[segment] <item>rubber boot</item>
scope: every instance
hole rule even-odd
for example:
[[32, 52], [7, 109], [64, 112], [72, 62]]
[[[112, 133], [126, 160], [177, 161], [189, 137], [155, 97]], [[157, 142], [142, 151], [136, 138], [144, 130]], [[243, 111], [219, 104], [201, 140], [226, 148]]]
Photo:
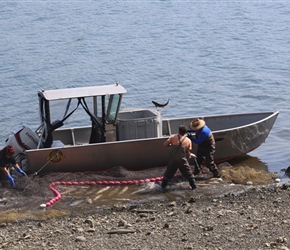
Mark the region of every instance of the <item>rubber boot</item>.
[[188, 179], [188, 180], [192, 190], [196, 189], [195, 180], [192, 178]]
[[211, 170], [212, 173], [214, 178], [220, 178], [221, 176], [221, 175], [217, 169], [215, 169]]
[[165, 188], [168, 184], [168, 180], [167, 179], [163, 179], [161, 185], [162, 188]]
[[216, 165], [217, 164], [210, 164], [209, 166], [209, 170], [212, 172], [213, 176], [213, 178], [220, 178], [221, 176], [221, 174], [220, 174]]
[[[193, 159], [194, 165], [194, 172], [193, 170], [194, 175], [198, 175], [201, 171], [201, 166], [198, 162], [195, 155], [193, 156], [195, 157], [190, 157]], [[191, 155], [193, 155], [192, 153]]]
[[194, 168], [194, 175], [196, 175], [200, 174], [201, 170], [201, 168], [199, 164], [198, 164], [196, 160]]

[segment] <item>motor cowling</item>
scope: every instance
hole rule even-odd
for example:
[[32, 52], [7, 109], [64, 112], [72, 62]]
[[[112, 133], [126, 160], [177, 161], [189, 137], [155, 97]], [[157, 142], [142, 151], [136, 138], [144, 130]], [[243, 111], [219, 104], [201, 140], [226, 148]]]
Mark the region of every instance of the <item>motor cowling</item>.
[[22, 125], [14, 131], [13, 131], [6, 141], [5, 146], [9, 145], [13, 146], [15, 151], [14, 156], [15, 157], [20, 154], [25, 154], [26, 150], [35, 149], [37, 148], [39, 141], [39, 136], [31, 129], [26, 125]]

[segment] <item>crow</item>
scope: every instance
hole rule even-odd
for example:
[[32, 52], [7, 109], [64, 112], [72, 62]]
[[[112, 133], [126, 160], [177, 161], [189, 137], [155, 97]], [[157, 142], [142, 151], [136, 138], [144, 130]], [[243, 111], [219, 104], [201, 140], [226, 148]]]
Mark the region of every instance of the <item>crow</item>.
[[166, 103], [162, 104], [158, 103], [154, 101], [151, 102], [155, 105], [156, 108], [160, 107], [158, 108], [163, 108], [168, 105], [169, 101], [169, 98], [168, 101]]

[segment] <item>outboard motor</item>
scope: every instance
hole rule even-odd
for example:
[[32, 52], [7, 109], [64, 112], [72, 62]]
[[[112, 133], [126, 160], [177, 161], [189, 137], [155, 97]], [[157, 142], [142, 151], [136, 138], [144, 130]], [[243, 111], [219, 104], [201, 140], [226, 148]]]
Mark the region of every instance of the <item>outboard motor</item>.
[[26, 171], [25, 167], [27, 168], [26, 150], [33, 149], [37, 149], [38, 145], [40, 139], [38, 135], [26, 125], [22, 125], [14, 131], [10, 135], [6, 141], [4, 146], [11, 145], [14, 147], [15, 151], [14, 157], [22, 168]]

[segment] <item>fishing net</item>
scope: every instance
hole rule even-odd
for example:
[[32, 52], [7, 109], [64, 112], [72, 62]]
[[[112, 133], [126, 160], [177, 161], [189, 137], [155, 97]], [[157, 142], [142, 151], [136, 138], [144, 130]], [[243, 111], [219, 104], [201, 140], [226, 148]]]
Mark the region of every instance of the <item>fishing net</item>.
[[[32, 206], [37, 203], [39, 207], [39, 202], [42, 201], [43, 202], [44, 197], [51, 197], [52, 193], [49, 187], [50, 184], [57, 181], [74, 182], [94, 181], [95, 182], [102, 180], [111, 181], [134, 180], [140, 180], [148, 178], [161, 177], [165, 171], [165, 167], [154, 168], [152, 169], [147, 169], [140, 171], [130, 171], [122, 167], [116, 167], [109, 171], [87, 172], [80, 172], [72, 173], [68, 172], [50, 173], [46, 173], [35, 176], [22, 177], [16, 174], [14, 176], [16, 180], [16, 184], [15, 188], [10, 188], [7, 180], [2, 180], [2, 186], [5, 188], [0, 188], [0, 209], [2, 204], [6, 205], [6, 208], [16, 208], [21, 207]], [[6, 200], [1, 203], [1, 199], [6, 199]]]
[[[131, 171], [121, 167], [115, 167], [109, 171], [87, 172], [80, 172], [72, 173], [68, 172], [52, 173], [46, 173], [35, 176], [31, 176], [25, 177], [15, 176], [16, 180], [16, 187], [13, 189], [9, 187], [9, 183], [4, 184], [5, 188], [0, 189], [0, 199], [9, 194], [12, 200], [15, 197], [29, 197], [33, 196], [40, 197], [51, 197], [51, 190], [47, 187], [52, 183], [58, 181], [83, 182], [86, 181], [95, 181], [95, 182], [104, 180], [109, 181], [139, 180], [158, 177], [162, 177], [166, 168], [167, 167], [161, 167], [148, 169], [137, 171]], [[222, 177], [224, 183], [246, 184], [249, 182], [256, 184], [266, 184], [271, 182], [274, 178], [273, 174], [265, 171], [246, 166], [242, 166], [234, 167], [227, 163], [219, 164], [219, 167]], [[211, 178], [211, 175], [207, 168], [204, 168], [206, 173], [196, 177], [197, 180], [207, 179]], [[180, 176], [179, 172], [176, 174]], [[5, 183], [3, 180], [1, 184]]]
[[[0, 189], [0, 222], [12, 222], [29, 219], [43, 220], [60, 217], [71, 213], [75, 208], [64, 209], [60, 207], [56, 209], [53, 207], [43, 213], [43, 211], [39, 209], [39, 205], [46, 202], [54, 196], [52, 192], [49, 188], [50, 184], [57, 181], [72, 182], [94, 181], [95, 182], [103, 180], [111, 181], [134, 180], [142, 180], [142, 179], [158, 177], [162, 176], [165, 170], [165, 167], [161, 167], [152, 169], [147, 169], [140, 171], [130, 171], [122, 167], [116, 167], [109, 171], [87, 172], [66, 173], [62, 172], [58, 173], [46, 173], [35, 176], [24, 177], [17, 175], [14, 176], [16, 180], [16, 184], [15, 188], [10, 188], [8, 180], [2, 180], [2, 186]], [[63, 190], [68, 189], [68, 187], [57, 187]], [[81, 189], [77, 186], [75, 187], [69, 187], [75, 189]], [[103, 186], [99, 187], [90, 187], [93, 188], [103, 188]]]
[[[0, 222], [25, 220], [26, 219], [32, 219], [43, 220], [51, 218], [55, 218], [72, 213], [75, 207], [69, 207], [67, 203], [62, 206], [58, 203], [54, 206], [50, 207], [44, 214], [39, 208], [39, 206], [55, 196], [49, 188], [50, 184], [57, 181], [72, 182], [96, 181], [110, 181], [139, 180], [151, 178], [162, 177], [166, 167], [147, 169], [140, 171], [130, 171], [121, 167], [115, 167], [110, 171], [88, 172], [66, 173], [46, 173], [35, 176], [21, 177], [23, 176], [16, 176], [16, 188], [10, 188], [7, 181], [6, 186], [0, 189]], [[234, 167], [227, 163], [219, 164], [220, 173], [221, 171], [223, 181], [221, 185], [227, 185], [228, 183], [243, 184], [250, 182], [253, 184], [264, 184], [271, 183], [273, 179], [273, 174], [262, 170], [258, 170], [247, 166], [242, 166]], [[57, 186], [61, 193], [65, 193], [64, 197], [70, 197], [70, 199], [84, 199], [88, 192], [88, 187], [82, 189], [78, 186]], [[170, 181], [172, 189], [168, 193], [179, 196], [188, 189], [179, 189], [179, 193], [173, 194], [178, 188], [178, 183], [184, 183], [184, 186], [188, 186], [187, 180], [181, 176], [177, 171], [177, 177]], [[197, 185], [211, 178], [211, 173], [205, 167], [206, 172], [196, 177], [197, 181]], [[91, 186], [92, 192], [96, 197], [97, 189], [105, 188], [103, 186]], [[159, 194], [151, 191], [147, 199], [150, 200]], [[138, 189], [135, 184], [129, 188]], [[140, 194], [140, 199], [146, 199], [146, 197]], [[199, 192], [202, 192], [202, 188], [199, 188]], [[115, 189], [122, 189], [116, 186]]]
[[272, 182], [273, 178], [275, 177], [273, 173], [266, 172], [266, 171], [253, 168], [246, 166], [240, 166], [236, 167], [228, 166], [221, 166], [220, 170], [222, 174], [223, 181], [236, 184], [245, 184], [249, 183], [256, 184], [267, 184], [271, 182]]

